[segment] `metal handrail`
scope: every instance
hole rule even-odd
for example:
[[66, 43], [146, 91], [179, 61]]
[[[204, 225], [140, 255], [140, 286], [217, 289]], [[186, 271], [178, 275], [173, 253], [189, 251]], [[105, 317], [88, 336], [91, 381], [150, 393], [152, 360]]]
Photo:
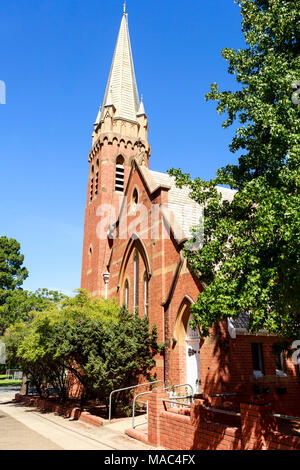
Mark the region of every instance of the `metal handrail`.
[[175, 395], [174, 399], [176, 400], [191, 399], [194, 397], [191, 395], [186, 395], [188, 396], [176, 397]]
[[[144, 395], [153, 393], [153, 391], [147, 391], [149, 392], [144, 392], [139, 394], [134, 397], [133, 405], [132, 420], [132, 426], [133, 430], [135, 428], [134, 424], [135, 418], [135, 407], [136, 399], [141, 396]], [[147, 402], [147, 416], [148, 414], [148, 400]]]
[[[236, 412], [232, 411], [224, 410], [216, 408], [212, 408], [208, 407], [202, 405], [202, 408], [208, 411], [216, 412], [217, 413], [221, 413], [229, 415], [237, 416], [241, 416], [241, 413]], [[190, 404], [182, 403], [178, 403], [178, 401], [173, 400], [169, 400], [163, 399], [162, 401], [167, 403], [178, 404], [184, 406], [190, 407]]]
[[149, 382], [137, 385], [114, 390], [110, 393], [109, 402], [109, 425], [111, 421], [111, 399], [113, 394], [122, 391], [137, 388], [143, 386], [150, 385], [158, 383], [164, 383], [164, 381], [163, 380], [159, 380], [157, 381]]
[[190, 384], [186, 383], [182, 384], [181, 384], [173, 386], [164, 387], [164, 390], [179, 388], [185, 386], [185, 387], [188, 386], [191, 388], [191, 394], [192, 398], [194, 396], [194, 392], [193, 388]]
[[300, 417], [295, 417], [286, 415], [278, 414], [274, 414], [270, 413], [271, 416], [278, 418], [289, 420], [296, 421], [300, 421]]
[[241, 416], [241, 413], [232, 411], [219, 409], [220, 408], [207, 407], [203, 405], [202, 404], [202, 408], [208, 411], [211, 411], [217, 413], [225, 414], [235, 416]]
[[178, 404], [182, 406], [185, 406], [190, 407], [190, 404], [182, 403], [178, 403], [178, 402], [174, 400], [170, 400], [164, 399], [162, 401], [167, 403]]
[[210, 397], [222, 397], [233, 396], [237, 396], [237, 393], [220, 393], [218, 394], [209, 394]]

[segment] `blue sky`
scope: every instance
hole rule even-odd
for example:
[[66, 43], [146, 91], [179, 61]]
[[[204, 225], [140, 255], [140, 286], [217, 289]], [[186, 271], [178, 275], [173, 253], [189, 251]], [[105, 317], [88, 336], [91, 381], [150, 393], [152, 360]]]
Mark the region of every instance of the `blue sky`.
[[[123, 9], [122, 0], [11, 0], [0, 3], [0, 80], [6, 81], [7, 103], [0, 106], [0, 192], [0, 234], [16, 238], [20, 243], [30, 275], [23, 288], [34, 290], [40, 287], [62, 290], [68, 294], [80, 286], [84, 215], [88, 169], [87, 158], [91, 143], [92, 126], [104, 94]], [[221, 49], [227, 47], [239, 48], [244, 46], [239, 7], [231, 0], [202, 1], [198, 0], [127, 0], [127, 8], [138, 89], [143, 95], [150, 128], [149, 139], [152, 146], [151, 169], [164, 172], [171, 167], [178, 167], [204, 179], [214, 177], [216, 169], [237, 159], [228, 149], [233, 132], [221, 128], [222, 117], [217, 115], [215, 102], [205, 103], [205, 95], [214, 81], [218, 82], [222, 90], [236, 88], [234, 77], [227, 73], [227, 65], [221, 56]]]

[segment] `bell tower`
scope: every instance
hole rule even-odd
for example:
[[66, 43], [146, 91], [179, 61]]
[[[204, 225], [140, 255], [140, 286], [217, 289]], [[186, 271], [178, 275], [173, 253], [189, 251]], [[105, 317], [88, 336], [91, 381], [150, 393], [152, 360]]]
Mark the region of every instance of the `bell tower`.
[[123, 198], [133, 158], [136, 158], [139, 164], [149, 166], [149, 159], [151, 151], [148, 141], [148, 121], [144, 107], [143, 100], [139, 101], [128, 26], [128, 17], [124, 6], [124, 11], [102, 106], [100, 106], [92, 135], [92, 147], [89, 153], [89, 174], [85, 218], [82, 266], [81, 287], [88, 290], [93, 296], [107, 296], [107, 287], [109, 276], [107, 272], [107, 267], [111, 252], [111, 242], [107, 235], [110, 225], [116, 221]]

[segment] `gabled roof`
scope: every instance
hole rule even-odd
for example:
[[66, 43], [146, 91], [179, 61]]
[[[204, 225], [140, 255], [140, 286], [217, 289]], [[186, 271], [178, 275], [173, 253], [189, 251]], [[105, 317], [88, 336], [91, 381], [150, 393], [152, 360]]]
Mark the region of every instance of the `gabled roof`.
[[[136, 122], [137, 120], [137, 114], [139, 107], [139, 101], [133, 61], [128, 27], [127, 14], [124, 12], [122, 19], [109, 77], [104, 98], [101, 115], [101, 122], [104, 118], [104, 114], [105, 106], [113, 104], [116, 108], [115, 117]], [[113, 102], [109, 103], [108, 104], [108, 100]]]
[[[198, 223], [203, 215], [203, 210], [202, 206], [190, 198], [190, 190], [188, 187], [178, 188], [175, 182], [175, 178], [165, 173], [153, 171], [143, 166], [139, 168], [145, 179], [151, 192], [155, 191], [160, 187], [168, 188], [168, 207], [163, 207], [162, 211], [165, 217], [166, 217], [176, 233], [176, 239], [190, 239], [192, 236], [192, 229], [200, 224]], [[217, 190], [225, 200], [232, 201], [236, 191], [230, 189], [217, 186]]]
[[[168, 193], [168, 203], [159, 205], [164, 218], [169, 225], [178, 244], [193, 238], [192, 229], [199, 225], [203, 216], [203, 207], [190, 198], [190, 190], [188, 187], [178, 188], [175, 182], [175, 178], [167, 174], [150, 170], [145, 166], [140, 164], [134, 159], [132, 162], [132, 168], [126, 185], [125, 196], [128, 196], [128, 192], [132, 176], [135, 169], [138, 171], [144, 182], [146, 187], [151, 195], [161, 188], [167, 189]], [[232, 201], [236, 192], [237, 191], [225, 188], [217, 186], [217, 190], [222, 194], [222, 198], [229, 201]], [[116, 227], [126, 206], [126, 197], [124, 197], [118, 217], [118, 221], [114, 225], [113, 229]]]

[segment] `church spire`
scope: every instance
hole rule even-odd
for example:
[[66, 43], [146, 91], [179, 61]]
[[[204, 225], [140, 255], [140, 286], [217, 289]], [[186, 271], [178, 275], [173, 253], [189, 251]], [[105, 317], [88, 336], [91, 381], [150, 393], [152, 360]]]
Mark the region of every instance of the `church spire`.
[[139, 102], [138, 93], [134, 69], [130, 40], [126, 10], [126, 2], [124, 5], [124, 12], [122, 18], [117, 42], [108, 81], [102, 108], [101, 121], [105, 118], [104, 109], [109, 104], [113, 104], [116, 110], [114, 117], [116, 119], [121, 119], [129, 121], [137, 122], [137, 114], [139, 107]]

